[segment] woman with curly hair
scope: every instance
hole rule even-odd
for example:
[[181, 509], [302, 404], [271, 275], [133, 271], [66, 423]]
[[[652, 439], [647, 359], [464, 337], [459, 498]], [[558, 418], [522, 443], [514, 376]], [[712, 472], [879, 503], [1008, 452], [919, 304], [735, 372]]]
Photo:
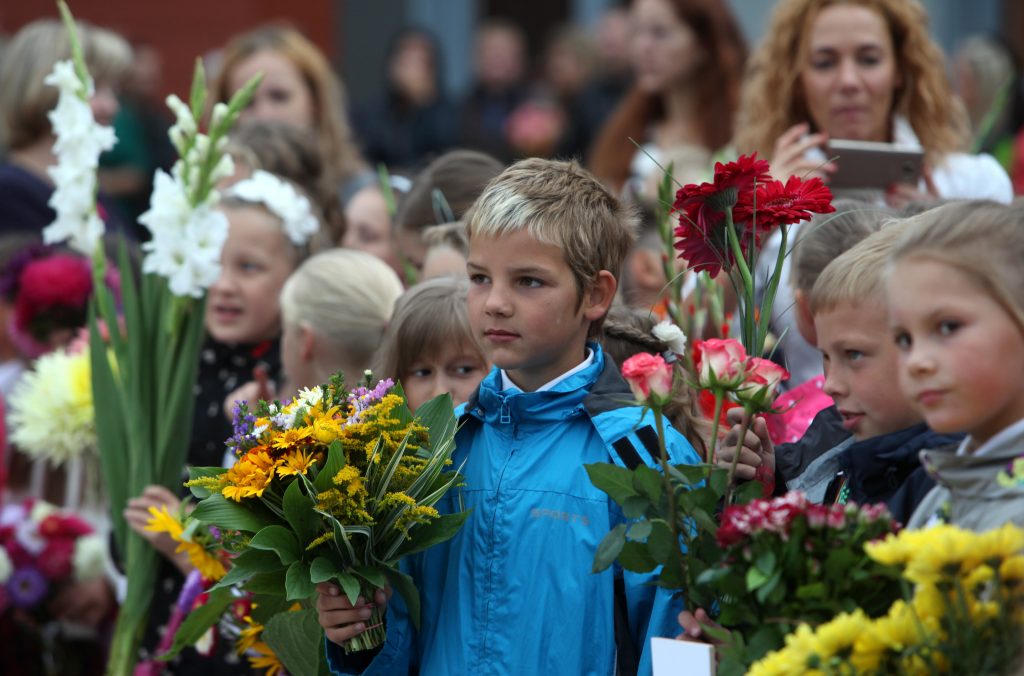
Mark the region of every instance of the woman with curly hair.
[[213, 100], [225, 102], [253, 76], [262, 72], [263, 79], [242, 119], [277, 121], [314, 132], [327, 164], [325, 174], [337, 191], [343, 203], [365, 184], [373, 179], [354, 142], [347, 115], [342, 85], [322, 52], [296, 29], [283, 25], [268, 25], [234, 37], [225, 48], [219, 73], [213, 88]]
[[886, 203], [897, 209], [914, 202], [942, 199], [988, 198], [1008, 202], [1013, 196], [1007, 175], [990, 155], [971, 156], [963, 153], [970, 139], [965, 117], [948, 79], [943, 53], [927, 34], [927, 12], [918, 0], [783, 0], [777, 6], [763, 43], [754, 55], [743, 92], [735, 146], [741, 152], [759, 151], [760, 156], [771, 160], [776, 178], [812, 173], [826, 178], [837, 169], [834, 162], [827, 162], [822, 148], [830, 138], [894, 143], [921, 147], [926, 155], [925, 177], [920, 186], [894, 185], [885, 190]]
[[[710, 154], [728, 144], [733, 134], [733, 120], [739, 101], [741, 80], [747, 49], [741, 33], [724, 0], [634, 0], [630, 12], [633, 30], [630, 49], [635, 79], [634, 86], [611, 116], [594, 143], [589, 160], [591, 171], [616, 192], [631, 180], [635, 180], [634, 190], [641, 192], [650, 175], [661, 172], [648, 154], [665, 167], [685, 149], [684, 156], [691, 157], [696, 150], [710, 169]], [[637, 150], [634, 142], [642, 144], [643, 150]]]

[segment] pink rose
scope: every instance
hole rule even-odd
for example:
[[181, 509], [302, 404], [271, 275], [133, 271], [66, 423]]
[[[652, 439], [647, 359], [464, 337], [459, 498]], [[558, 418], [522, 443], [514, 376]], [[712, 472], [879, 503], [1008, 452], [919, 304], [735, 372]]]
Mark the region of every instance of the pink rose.
[[745, 376], [747, 356], [742, 343], [734, 339], [711, 339], [703, 341], [697, 341], [693, 347], [697, 361], [698, 383], [701, 388], [713, 390], [733, 390], [743, 382]]
[[673, 384], [673, 369], [671, 365], [666, 363], [662, 357], [645, 353], [638, 353], [625, 361], [622, 367], [622, 373], [638, 402], [650, 406], [663, 406], [671, 400]]
[[789, 378], [790, 374], [782, 367], [770, 360], [753, 357], [747, 363], [745, 378], [735, 393], [735, 398], [749, 409], [757, 411], [764, 411], [769, 409], [776, 396], [778, 388], [781, 382]]

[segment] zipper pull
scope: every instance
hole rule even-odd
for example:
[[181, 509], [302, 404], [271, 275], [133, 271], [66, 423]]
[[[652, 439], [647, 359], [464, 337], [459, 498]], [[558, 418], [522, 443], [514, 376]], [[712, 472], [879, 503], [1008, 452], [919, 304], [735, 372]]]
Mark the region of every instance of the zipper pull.
[[511, 422], [510, 408], [509, 407], [506, 399], [503, 398], [501, 407], [500, 416], [500, 423], [507, 424]]

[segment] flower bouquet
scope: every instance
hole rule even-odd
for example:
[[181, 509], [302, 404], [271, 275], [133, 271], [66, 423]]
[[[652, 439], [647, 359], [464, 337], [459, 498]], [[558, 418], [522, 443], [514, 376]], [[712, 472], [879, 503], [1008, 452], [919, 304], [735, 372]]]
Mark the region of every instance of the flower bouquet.
[[815, 674], [829, 675], [862, 674], [871, 676], [889, 674], [1015, 674], [1022, 657], [1021, 638], [1024, 627], [1024, 530], [1010, 524], [979, 534], [943, 524], [920, 531], [905, 531], [864, 547], [870, 560], [902, 570], [904, 598], [894, 602], [884, 615], [874, 618], [863, 608], [852, 609], [815, 628], [804, 624], [786, 638], [785, 647], [765, 657], [750, 668], [751, 676]]
[[103, 576], [107, 565], [107, 546], [105, 538], [96, 533], [88, 523], [43, 501], [29, 499], [23, 502], [5, 505], [0, 511], [0, 626], [2, 634], [0, 653], [21, 655], [46, 656], [49, 666], [47, 673], [60, 673], [62, 635], [48, 607], [61, 587], [73, 581], [86, 581]]
[[[321, 652], [322, 634], [309, 603], [319, 582], [334, 581], [354, 604], [359, 596], [372, 599], [376, 590], [390, 585], [404, 597], [414, 623], [418, 623], [419, 599], [411, 578], [398, 568], [401, 558], [453, 537], [469, 512], [442, 514], [434, 507], [461, 478], [457, 472], [449, 471], [456, 424], [450, 398], [446, 395], [424, 404], [413, 417], [399, 388], [389, 380], [348, 392], [339, 374], [328, 384], [304, 390], [287, 404], [260, 402], [252, 409], [240, 404], [235, 419], [235, 434], [227, 442], [238, 458], [231, 468], [194, 468], [188, 485], [200, 501], [185, 526], [186, 533], [198, 524], [220, 530], [223, 548], [231, 555], [229, 572], [211, 589], [210, 602], [225, 609], [233, 585], [257, 595], [264, 639], [292, 674], [307, 673], [311, 665], [305, 661]], [[375, 608], [368, 630], [344, 644], [345, 651], [365, 650], [383, 644], [385, 633], [381, 611]], [[203, 618], [186, 620], [174, 645], [180, 647], [217, 617], [211, 610]], [[303, 602], [303, 612], [282, 613], [294, 601]]]

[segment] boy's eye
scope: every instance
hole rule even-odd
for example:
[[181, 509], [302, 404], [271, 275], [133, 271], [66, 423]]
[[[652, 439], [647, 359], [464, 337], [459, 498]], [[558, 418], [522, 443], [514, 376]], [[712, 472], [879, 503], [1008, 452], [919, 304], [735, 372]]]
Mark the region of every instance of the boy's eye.
[[905, 351], [909, 349], [912, 343], [910, 335], [906, 332], [901, 331], [894, 334], [894, 341], [898, 349], [902, 351]]
[[254, 262], [248, 261], [243, 261], [239, 263], [239, 269], [243, 271], [249, 273], [261, 271], [263, 269], [262, 265]]
[[851, 350], [845, 350], [845, 355], [848, 361], [857, 362], [863, 359], [864, 353], [858, 350]]
[[526, 287], [531, 288], [538, 288], [543, 286], [543, 282], [537, 278], [529, 277], [523, 277], [519, 279], [519, 284]]
[[474, 273], [469, 276], [470, 282], [475, 285], [480, 285], [484, 284], [489, 283], [490, 279], [485, 275], [478, 273]]
[[947, 336], [951, 335], [959, 329], [961, 325], [960, 321], [950, 320], [942, 320], [938, 326], [938, 333], [942, 336]]

